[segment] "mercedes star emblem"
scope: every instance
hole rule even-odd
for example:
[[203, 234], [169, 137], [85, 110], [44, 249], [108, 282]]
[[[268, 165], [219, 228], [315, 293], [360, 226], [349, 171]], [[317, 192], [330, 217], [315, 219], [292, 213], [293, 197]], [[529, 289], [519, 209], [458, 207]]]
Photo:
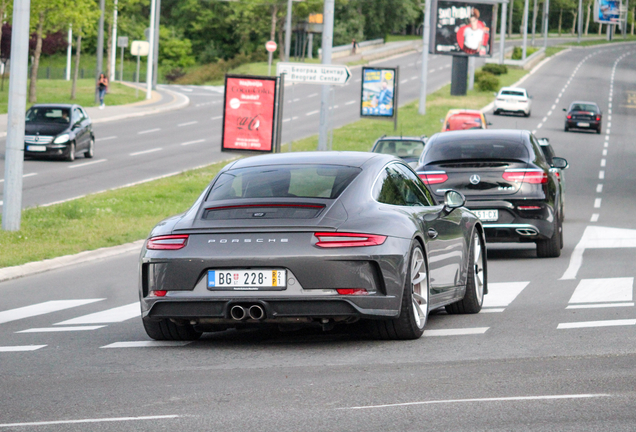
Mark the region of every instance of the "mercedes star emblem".
[[472, 174], [469, 180], [471, 184], [476, 185], [481, 181], [479, 180], [481, 180], [479, 175], [474, 174]]

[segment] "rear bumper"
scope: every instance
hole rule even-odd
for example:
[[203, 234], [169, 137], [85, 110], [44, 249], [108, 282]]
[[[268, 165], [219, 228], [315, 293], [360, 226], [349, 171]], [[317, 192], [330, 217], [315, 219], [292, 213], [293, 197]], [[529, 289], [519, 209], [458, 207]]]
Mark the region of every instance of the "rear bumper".
[[527, 113], [530, 111], [530, 104], [517, 103], [499, 102], [495, 101], [494, 106], [494, 111], [516, 112], [520, 112]]
[[[565, 125], [569, 128], [574, 129], [591, 129], [596, 130], [600, 128], [601, 126], [601, 122], [599, 121], [583, 120], [567, 120]], [[586, 126], [580, 126], [579, 123], [587, 123], [590, 125]]]

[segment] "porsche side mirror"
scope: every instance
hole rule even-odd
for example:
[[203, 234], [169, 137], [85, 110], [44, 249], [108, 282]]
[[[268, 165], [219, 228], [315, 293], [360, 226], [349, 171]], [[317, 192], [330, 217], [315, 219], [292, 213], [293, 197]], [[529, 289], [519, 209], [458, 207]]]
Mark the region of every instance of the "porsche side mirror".
[[566, 169], [570, 166], [565, 158], [557, 157], [553, 157], [552, 160], [552, 166], [556, 168], [562, 169]]
[[465, 197], [460, 193], [454, 190], [449, 190], [445, 192], [444, 201], [444, 206], [451, 210], [464, 206], [465, 202]]

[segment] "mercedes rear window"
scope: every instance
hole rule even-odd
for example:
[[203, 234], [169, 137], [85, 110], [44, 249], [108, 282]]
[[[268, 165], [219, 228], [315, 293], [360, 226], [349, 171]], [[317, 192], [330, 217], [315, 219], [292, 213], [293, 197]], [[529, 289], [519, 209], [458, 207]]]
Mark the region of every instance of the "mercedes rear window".
[[336, 199], [361, 171], [360, 168], [345, 166], [323, 165], [288, 165], [286, 166], [263, 166], [229, 170], [219, 176], [207, 198], [207, 202], [232, 199], [269, 198], [281, 198], [292, 197]]
[[429, 143], [424, 158], [424, 163], [429, 163], [449, 161], [476, 160], [512, 160], [527, 161], [529, 157], [528, 151], [525, 145], [519, 142], [503, 140], [475, 140], [459, 139], [455, 141], [440, 140], [433, 143]]
[[421, 141], [391, 140], [380, 140], [376, 145], [372, 152], [397, 156], [400, 157], [411, 157], [418, 158], [424, 146]]

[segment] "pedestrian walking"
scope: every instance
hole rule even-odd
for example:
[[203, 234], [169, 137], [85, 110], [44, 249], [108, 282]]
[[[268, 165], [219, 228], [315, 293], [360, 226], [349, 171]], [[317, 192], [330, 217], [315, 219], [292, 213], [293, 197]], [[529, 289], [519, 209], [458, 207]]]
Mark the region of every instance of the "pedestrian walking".
[[355, 55], [359, 46], [358, 42], [357, 44], [355, 37], [353, 40], [352, 38], [352, 44], [351, 51], [350, 55]]
[[102, 109], [105, 107], [104, 98], [105, 94], [106, 94], [109, 82], [108, 78], [106, 77], [104, 73], [101, 73], [98, 82], [98, 90], [100, 103], [100, 107], [98, 108]]

